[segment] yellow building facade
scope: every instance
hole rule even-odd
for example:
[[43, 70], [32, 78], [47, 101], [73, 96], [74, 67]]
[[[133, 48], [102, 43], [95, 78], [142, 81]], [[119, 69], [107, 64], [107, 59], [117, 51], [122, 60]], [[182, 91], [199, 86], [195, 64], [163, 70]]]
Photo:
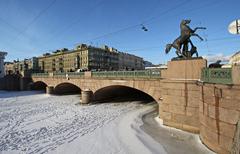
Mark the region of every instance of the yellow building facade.
[[107, 47], [103, 48], [98, 48], [82, 44], [78, 46], [73, 50], [58, 50], [52, 54], [44, 54], [43, 56], [39, 57], [38, 58], [38, 65], [41, 72], [74, 72], [80, 70], [80, 71], [89, 70], [118, 70], [118, 54], [117, 52], [109, 51]]
[[23, 61], [18, 61], [10, 62], [5, 64], [5, 69], [7, 74], [18, 73], [23, 71], [34, 72], [44, 72], [48, 73], [52, 72], [56, 73], [61, 72], [68, 72], [91, 71], [108, 71], [131, 70], [140, 70], [144, 69], [143, 58], [131, 54], [120, 52], [113, 48], [110, 48], [106, 45], [101, 48], [97, 47], [89, 46], [85, 44], [80, 44], [75, 49], [71, 50], [64, 48], [60, 50], [57, 50], [51, 53], [46, 53], [41, 56], [28, 59], [24, 59]]
[[234, 55], [230, 57], [229, 63], [233, 65], [237, 65], [235, 64], [240, 65], [240, 51], [238, 51], [238, 52], [234, 54]]

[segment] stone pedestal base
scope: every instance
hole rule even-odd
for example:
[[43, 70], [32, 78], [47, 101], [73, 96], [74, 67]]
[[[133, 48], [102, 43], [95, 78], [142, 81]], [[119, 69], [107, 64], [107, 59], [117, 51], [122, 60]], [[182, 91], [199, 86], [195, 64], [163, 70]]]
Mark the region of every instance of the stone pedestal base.
[[233, 83], [239, 85], [240, 85], [240, 65], [235, 65], [237, 66], [233, 66], [232, 69], [232, 75]]
[[201, 69], [207, 67], [207, 60], [200, 58], [193, 58], [195, 59], [179, 60], [173, 60], [168, 63], [168, 68], [161, 72], [161, 77], [165, 78], [161, 82], [161, 86], [163, 90], [161, 91], [162, 101], [159, 107], [159, 115], [163, 120], [163, 124], [191, 132], [195, 133], [199, 133], [199, 125], [200, 127], [199, 118], [199, 108], [200, 92], [200, 88], [195, 82], [201, 78]]
[[195, 80], [199, 80], [201, 77], [201, 72], [202, 68], [208, 67], [207, 66], [207, 61], [204, 59], [200, 58], [198, 59], [178, 60], [169, 61], [167, 65], [167, 70], [162, 71], [162, 76], [163, 78], [174, 79], [182, 79]]
[[199, 107], [200, 91], [200, 87], [197, 86], [195, 81], [189, 81], [167, 80], [163, 80], [162, 79], [161, 84], [163, 91], [161, 92], [162, 100], [160, 104], [159, 105], [159, 115], [162, 120], [163, 118], [163, 124], [169, 126], [173, 127], [194, 133], [199, 133], [199, 129], [200, 125], [199, 120]]

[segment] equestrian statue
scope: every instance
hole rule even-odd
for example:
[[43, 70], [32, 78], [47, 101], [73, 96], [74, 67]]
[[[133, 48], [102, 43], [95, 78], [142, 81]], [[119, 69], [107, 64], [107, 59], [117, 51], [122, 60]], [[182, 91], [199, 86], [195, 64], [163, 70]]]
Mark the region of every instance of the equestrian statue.
[[[185, 59], [193, 58], [192, 57], [195, 53], [197, 58], [198, 56], [197, 47], [193, 44], [190, 38], [193, 36], [194, 36], [198, 37], [202, 42], [203, 40], [203, 38], [199, 36], [199, 35], [195, 33], [198, 29], [207, 29], [204, 27], [196, 27], [195, 29], [191, 29], [189, 26], [191, 20], [182, 20], [180, 26], [181, 32], [180, 36], [176, 39], [174, 41], [172, 44], [167, 44], [166, 47], [165, 52], [166, 54], [169, 53], [172, 47], [176, 49], [176, 53], [178, 57], [176, 58], [180, 59], [184, 58]], [[189, 51], [189, 44], [191, 45], [191, 49]]]

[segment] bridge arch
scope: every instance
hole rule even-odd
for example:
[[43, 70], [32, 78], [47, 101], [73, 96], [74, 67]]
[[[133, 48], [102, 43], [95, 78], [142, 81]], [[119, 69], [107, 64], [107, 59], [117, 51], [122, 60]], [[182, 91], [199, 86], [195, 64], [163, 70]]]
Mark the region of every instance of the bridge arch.
[[29, 85], [31, 90], [44, 90], [45, 92], [47, 85], [45, 82], [41, 81], [34, 81], [36, 82], [31, 82]]
[[105, 101], [114, 99], [115, 102], [116, 100], [115, 99], [126, 100], [134, 100], [138, 101], [143, 100], [148, 102], [153, 101], [157, 102], [153, 97], [144, 91], [136, 88], [123, 85], [110, 85], [98, 89], [94, 91], [93, 97], [95, 101]]
[[62, 82], [55, 86], [54, 90], [55, 94], [63, 95], [66, 94], [80, 94], [81, 92], [81, 88], [78, 86], [72, 83], [68, 82]]

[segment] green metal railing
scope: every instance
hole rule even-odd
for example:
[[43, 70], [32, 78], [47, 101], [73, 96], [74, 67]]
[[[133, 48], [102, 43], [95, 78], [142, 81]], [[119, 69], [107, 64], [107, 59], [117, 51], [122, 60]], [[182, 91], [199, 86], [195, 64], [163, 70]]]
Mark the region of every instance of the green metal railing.
[[49, 77], [49, 73], [34, 73], [30, 75], [33, 77]]
[[53, 76], [56, 77], [66, 78], [67, 77], [76, 78], [83, 77], [84, 76], [84, 72], [66, 72], [68, 73], [64, 72], [63, 73], [61, 72], [59, 73], [53, 73]]
[[[95, 78], [159, 78], [161, 77], [161, 73], [160, 70], [156, 71], [150, 70], [145, 70], [141, 71], [107, 71], [95, 72], [91, 72], [91, 76]], [[85, 73], [83, 72], [65, 72], [63, 73], [51, 73], [53, 74], [47, 73], [40, 73], [32, 74], [32, 77], [50, 77], [65, 78], [69, 77], [70, 78], [77, 78], [84, 77]]]
[[214, 83], [227, 84], [233, 84], [232, 75], [232, 69], [230, 68], [204, 68], [203, 70], [202, 68], [201, 79], [204, 82]]
[[144, 71], [114, 71], [98, 72], [92, 72], [92, 77], [110, 78], [160, 78], [161, 76], [161, 75], [160, 71], [142, 70]]

